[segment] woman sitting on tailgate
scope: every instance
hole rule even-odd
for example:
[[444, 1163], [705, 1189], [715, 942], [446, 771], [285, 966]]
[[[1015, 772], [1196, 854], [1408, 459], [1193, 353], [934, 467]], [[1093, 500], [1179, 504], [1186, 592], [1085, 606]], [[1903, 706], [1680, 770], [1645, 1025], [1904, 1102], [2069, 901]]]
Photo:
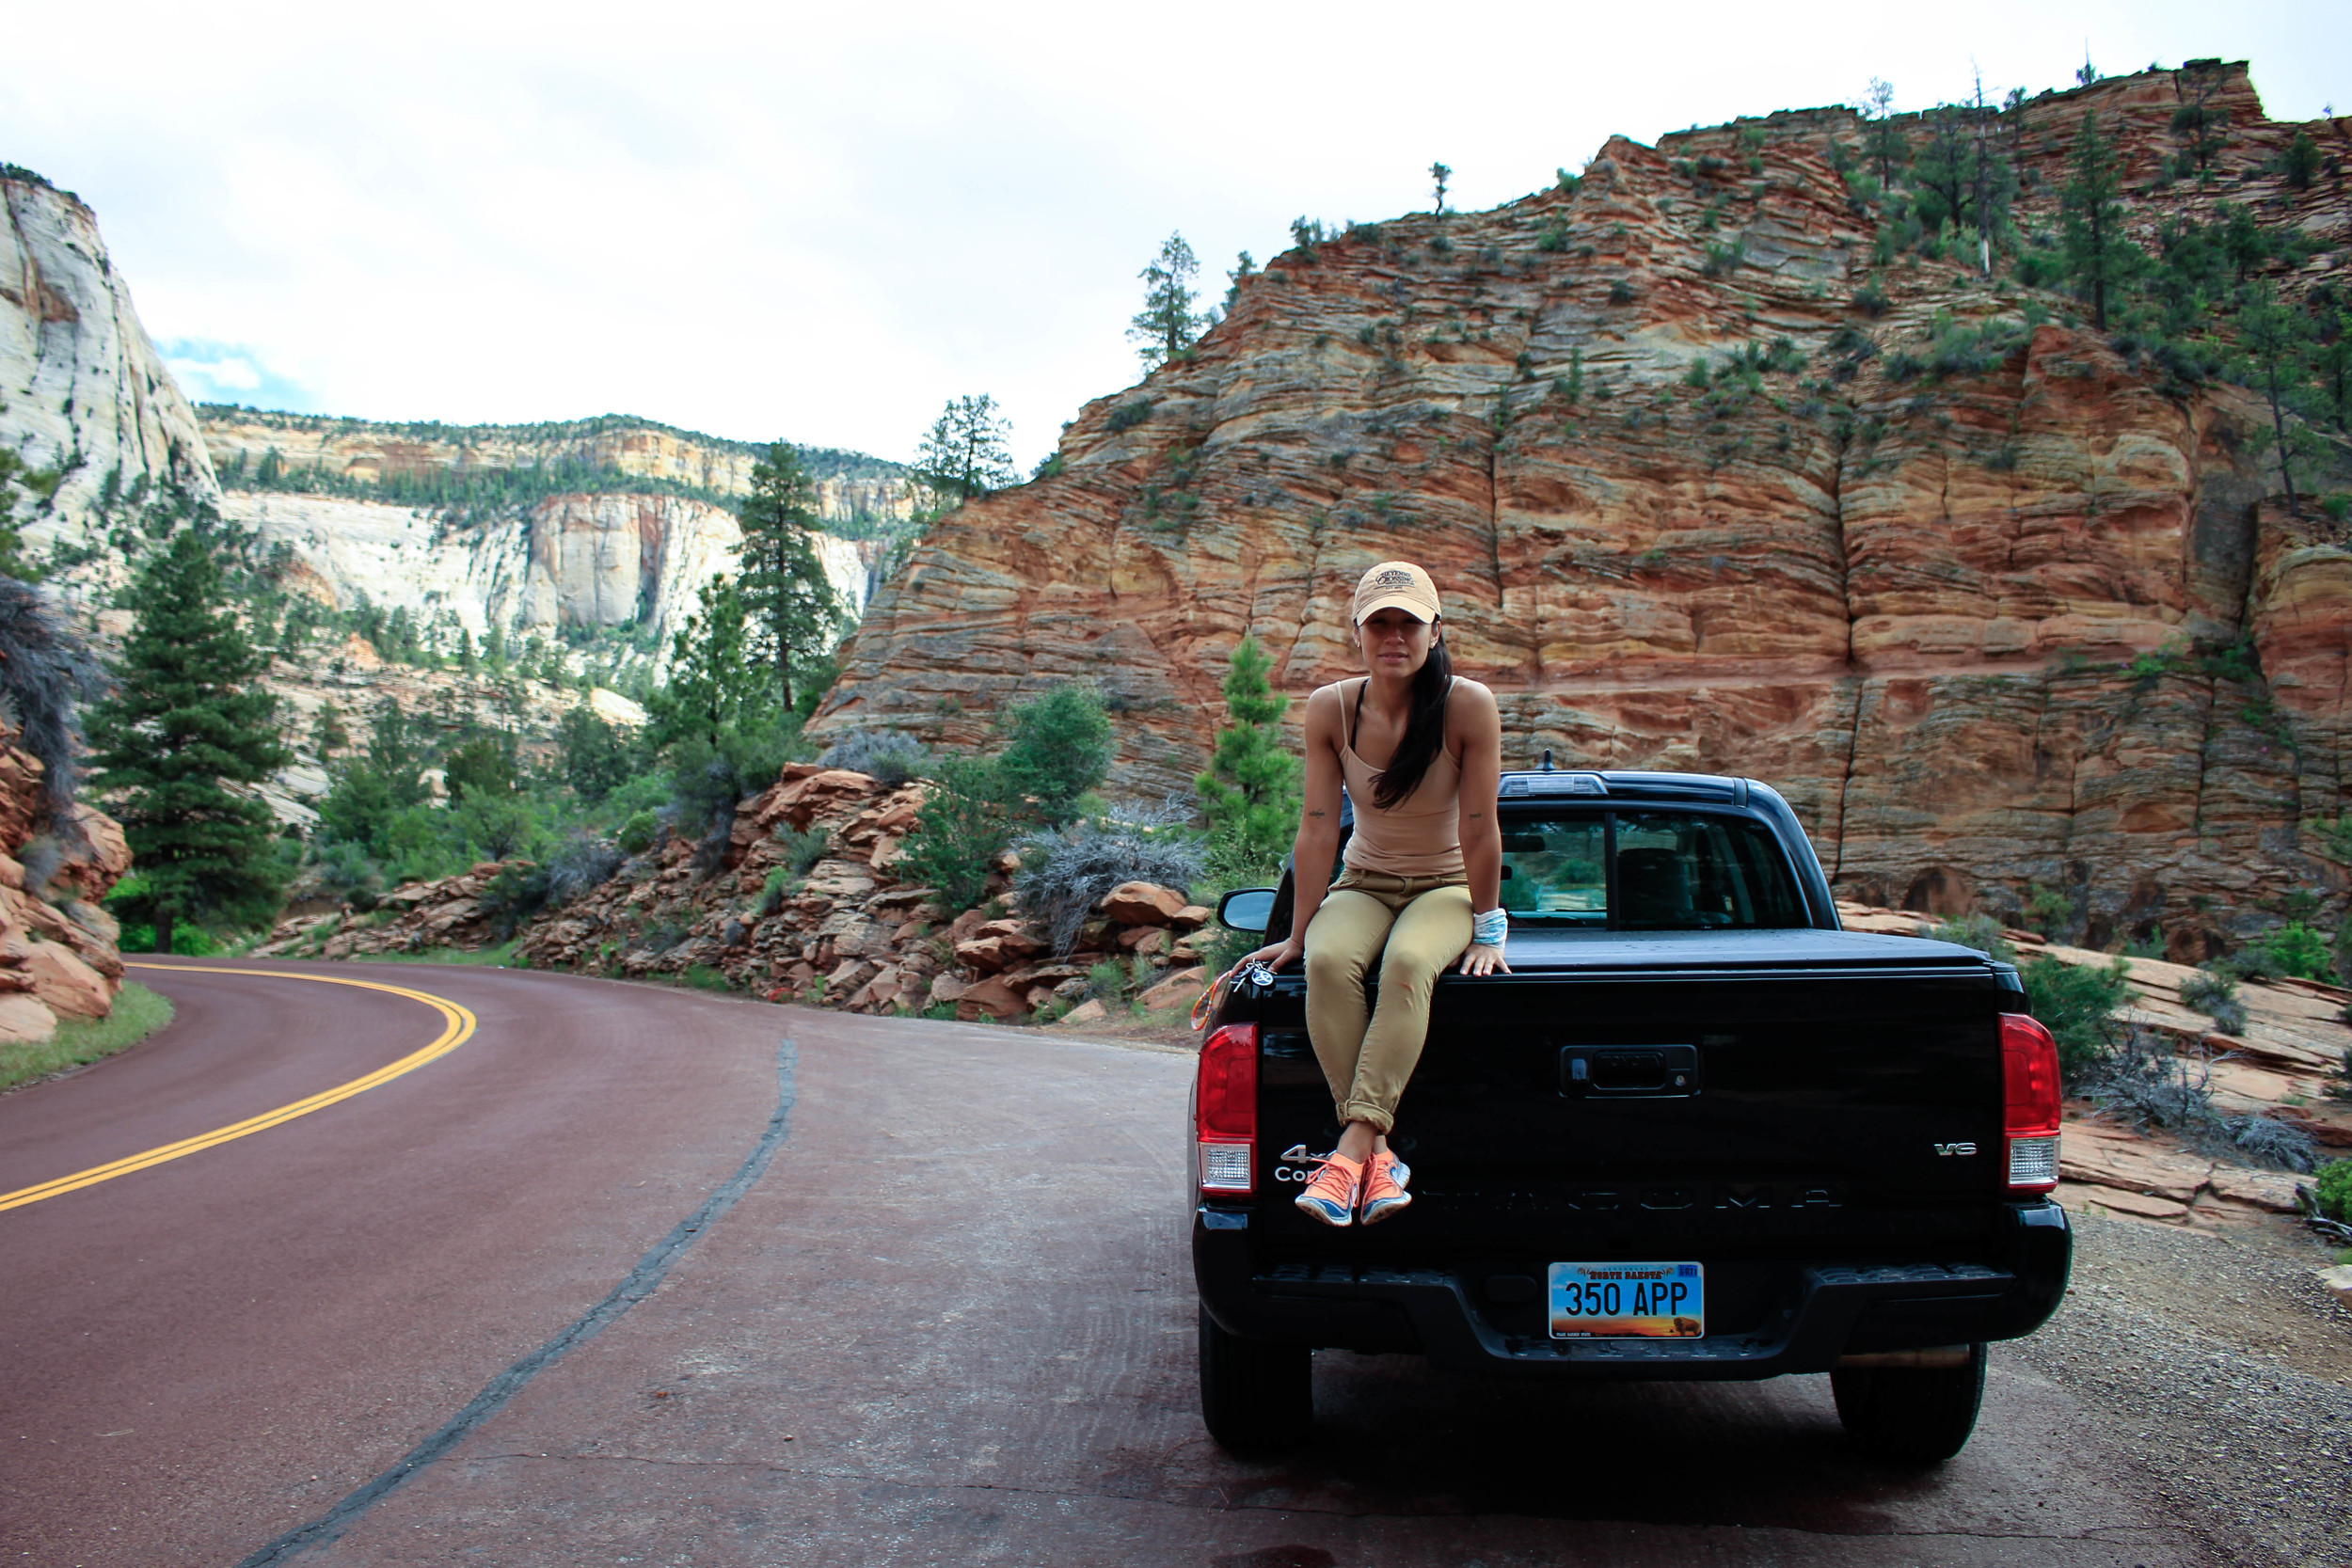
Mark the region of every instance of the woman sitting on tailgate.
[[[1499, 903], [1502, 848], [1496, 816], [1502, 742], [1498, 706], [1486, 687], [1452, 676], [1435, 584], [1422, 567], [1387, 562], [1365, 572], [1356, 592], [1352, 617], [1369, 676], [1319, 689], [1306, 705], [1305, 800], [1294, 854], [1295, 910], [1291, 937], [1249, 956], [1276, 969], [1306, 957], [1308, 1029], [1344, 1131], [1295, 1202], [1327, 1225], [1374, 1224], [1408, 1205], [1409, 1169], [1388, 1149], [1398, 1102], [1424, 1045], [1434, 979], [1455, 959], [1466, 975], [1508, 971], [1502, 958], [1506, 918]], [[1343, 785], [1355, 810], [1341, 878], [1330, 881]], [[1375, 958], [1380, 966], [1378, 1006], [1368, 1014], [1363, 981]]]

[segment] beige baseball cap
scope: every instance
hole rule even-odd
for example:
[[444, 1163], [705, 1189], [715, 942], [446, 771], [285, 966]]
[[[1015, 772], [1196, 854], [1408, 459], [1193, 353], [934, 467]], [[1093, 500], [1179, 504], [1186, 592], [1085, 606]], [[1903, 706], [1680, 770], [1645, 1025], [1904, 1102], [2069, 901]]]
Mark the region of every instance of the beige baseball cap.
[[1377, 563], [1366, 571], [1356, 589], [1353, 612], [1355, 624], [1360, 625], [1369, 615], [1388, 607], [1401, 608], [1425, 623], [1439, 619], [1439, 601], [1433, 579], [1421, 566], [1400, 561]]

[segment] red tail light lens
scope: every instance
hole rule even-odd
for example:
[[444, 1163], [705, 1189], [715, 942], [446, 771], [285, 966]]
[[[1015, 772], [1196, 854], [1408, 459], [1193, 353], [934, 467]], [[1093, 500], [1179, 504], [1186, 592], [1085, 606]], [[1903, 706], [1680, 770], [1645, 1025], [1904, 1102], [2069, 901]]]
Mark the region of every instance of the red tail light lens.
[[2056, 1039], [2044, 1026], [2026, 1014], [2003, 1014], [2000, 1022], [2005, 1094], [2004, 1127], [2009, 1185], [2012, 1191], [2047, 1192], [2058, 1183], [2061, 1092]]
[[1254, 1146], [1256, 1137], [1257, 1028], [1253, 1023], [1217, 1028], [1203, 1045], [1199, 1058], [1196, 1095], [1196, 1125], [1202, 1191], [1227, 1195], [1247, 1195], [1254, 1190]]

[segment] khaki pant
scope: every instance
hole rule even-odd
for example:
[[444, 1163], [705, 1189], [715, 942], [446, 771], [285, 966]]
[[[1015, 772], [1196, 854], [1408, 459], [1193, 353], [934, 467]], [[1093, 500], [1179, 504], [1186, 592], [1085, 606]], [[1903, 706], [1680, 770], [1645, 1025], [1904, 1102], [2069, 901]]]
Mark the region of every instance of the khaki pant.
[[[1363, 1120], [1384, 1134], [1392, 1128], [1396, 1105], [1424, 1047], [1434, 979], [1467, 950], [1472, 935], [1472, 901], [1462, 875], [1409, 878], [1347, 866], [1326, 896], [1306, 932], [1307, 1013], [1311, 1038], [1332, 1094], [1340, 1123]], [[1378, 1008], [1368, 1014], [1363, 980], [1375, 957], [1380, 960]]]

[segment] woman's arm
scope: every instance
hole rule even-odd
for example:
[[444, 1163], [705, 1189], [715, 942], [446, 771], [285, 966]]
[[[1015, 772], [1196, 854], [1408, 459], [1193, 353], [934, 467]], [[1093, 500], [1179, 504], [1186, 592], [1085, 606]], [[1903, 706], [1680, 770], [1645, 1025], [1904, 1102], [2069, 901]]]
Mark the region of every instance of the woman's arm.
[[[1474, 912], [1492, 911], [1500, 906], [1502, 850], [1497, 810], [1501, 767], [1501, 730], [1499, 709], [1492, 693], [1479, 682], [1459, 680], [1448, 705], [1448, 728], [1461, 736], [1459, 834]], [[1501, 948], [1473, 943], [1464, 952], [1460, 973], [1482, 975], [1498, 970], [1508, 973]]]
[[1341, 710], [1336, 687], [1325, 687], [1311, 695], [1305, 716], [1304, 800], [1293, 857], [1294, 913], [1290, 935], [1284, 942], [1263, 946], [1244, 961], [1261, 961], [1279, 971], [1302, 956], [1305, 933], [1327, 892], [1339, 842], [1342, 785], [1337, 746]]

